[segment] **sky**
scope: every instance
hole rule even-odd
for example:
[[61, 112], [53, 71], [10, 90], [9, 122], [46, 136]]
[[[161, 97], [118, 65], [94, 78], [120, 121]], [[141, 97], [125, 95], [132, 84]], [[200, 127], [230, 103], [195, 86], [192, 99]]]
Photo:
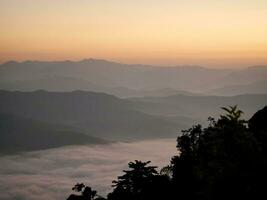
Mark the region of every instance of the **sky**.
[[195, 64], [210, 67], [235, 67], [267, 64], [267, 0], [261, 0], [137, 0], [26, 0], [0, 0], [0, 64], [9, 60], [80, 60], [86, 58], [98, 58], [127, 63], [136, 63], [166, 65]]

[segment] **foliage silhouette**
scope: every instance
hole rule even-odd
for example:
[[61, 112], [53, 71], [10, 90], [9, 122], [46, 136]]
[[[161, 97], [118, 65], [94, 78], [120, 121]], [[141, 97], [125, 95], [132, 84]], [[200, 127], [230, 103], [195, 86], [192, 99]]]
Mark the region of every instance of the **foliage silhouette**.
[[82, 194], [79, 195], [71, 194], [68, 198], [67, 200], [101, 200], [105, 198], [101, 198], [103, 197], [97, 195], [97, 191], [91, 189], [93, 188], [86, 186], [82, 183], [78, 183], [71, 189]]
[[[170, 164], [164, 168], [158, 173], [155, 166], [148, 166], [151, 161], [145, 162], [137, 161], [128, 163], [130, 170], [125, 170], [123, 175], [118, 177], [113, 186], [114, 190], [108, 195], [107, 200], [138, 200], [177, 199], [181, 200], [188, 199], [198, 200], [225, 199], [266, 199], [267, 197], [265, 190], [267, 175], [267, 106], [258, 112], [248, 121], [242, 119], [242, 111], [235, 106], [221, 108], [227, 113], [220, 116], [218, 120], [210, 117], [208, 128], [202, 128], [201, 125], [196, 125], [189, 129], [184, 131], [177, 139], [177, 143], [178, 155], [172, 157]], [[81, 191], [78, 184], [77, 188]]]
[[236, 106], [222, 109], [227, 113], [221, 116], [217, 121], [209, 117], [210, 125], [204, 129], [198, 125], [184, 132], [182, 136], [178, 137], [177, 144], [180, 155], [172, 158], [173, 172], [173, 181], [176, 188], [180, 188], [182, 192], [179, 196], [183, 199], [187, 198], [194, 199], [225, 199], [234, 198], [253, 199], [264, 194], [263, 186], [261, 181], [267, 178], [264, 168], [267, 169], [266, 160], [262, 155], [261, 146], [254, 135], [247, 127], [247, 122], [241, 118], [242, 111], [238, 110]]
[[108, 199], [115, 200], [138, 200], [151, 198], [156, 199], [163, 199], [167, 196], [166, 192], [170, 184], [169, 177], [165, 175], [160, 175], [156, 170], [157, 167], [153, 166], [147, 166], [151, 161], [143, 162], [135, 160], [135, 162], [130, 162], [128, 165], [131, 170], [124, 170], [124, 175], [118, 177], [118, 181], [113, 181], [114, 185], [113, 186], [114, 188], [113, 192], [108, 195]]

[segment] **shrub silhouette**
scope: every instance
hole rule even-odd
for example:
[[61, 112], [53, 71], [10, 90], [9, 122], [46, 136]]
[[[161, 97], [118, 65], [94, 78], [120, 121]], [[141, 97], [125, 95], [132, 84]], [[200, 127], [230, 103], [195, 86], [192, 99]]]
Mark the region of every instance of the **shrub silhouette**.
[[71, 194], [68, 198], [67, 200], [102, 200], [105, 198], [101, 198], [103, 197], [97, 195], [97, 191], [91, 189], [91, 187], [86, 186], [82, 183], [78, 183], [71, 189], [82, 194], [79, 195]]
[[266, 199], [266, 189], [267, 171], [267, 107], [259, 111], [248, 121], [242, 120], [242, 111], [235, 106], [222, 108], [226, 113], [222, 115], [216, 120], [210, 117], [208, 127], [202, 129], [201, 125], [196, 125], [189, 129], [184, 131], [177, 139], [177, 143], [178, 155], [173, 157], [169, 165], [165, 167], [158, 173], [155, 166], [148, 166], [149, 162], [136, 161], [129, 163], [129, 170], [125, 170], [123, 175], [118, 177], [113, 186], [114, 190], [108, 195], [108, 200], [150, 200], [165, 199], [167, 200], [178, 199], [182, 200], [187, 199], [199, 200], [224, 199]]

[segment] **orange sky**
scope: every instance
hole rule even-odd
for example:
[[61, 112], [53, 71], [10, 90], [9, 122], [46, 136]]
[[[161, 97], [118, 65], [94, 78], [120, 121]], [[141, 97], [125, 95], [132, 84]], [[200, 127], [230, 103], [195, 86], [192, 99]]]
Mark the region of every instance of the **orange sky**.
[[212, 67], [237, 67], [258, 64], [267, 64], [267, 0], [150, 0], [55, 0], [0, 0], [0, 63], [9, 60], [78, 60], [91, 57], [108, 59], [121, 62], [132, 63], [163, 64], [171, 65], [178, 64], [197, 64]]

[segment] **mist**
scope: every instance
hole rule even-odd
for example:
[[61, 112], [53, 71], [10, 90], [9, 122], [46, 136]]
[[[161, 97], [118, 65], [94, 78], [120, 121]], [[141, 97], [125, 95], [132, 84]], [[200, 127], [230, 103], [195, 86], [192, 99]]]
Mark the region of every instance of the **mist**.
[[169, 164], [170, 159], [173, 155], [177, 154], [175, 137], [174, 139], [167, 139], [149, 140], [131, 143], [115, 143], [108, 145], [80, 146], [67, 146], [59, 148], [40, 151], [36, 151], [9, 156], [0, 157], [0, 199], [4, 200], [11, 199], [29, 200], [66, 199], [69, 194], [72, 193], [71, 189], [73, 185], [79, 182], [89, 185], [98, 191], [102, 195], [106, 195], [112, 188], [112, 181], [118, 176], [122, 174], [122, 170], [127, 168], [127, 163], [136, 160], [143, 160], [141, 161], [151, 160], [153, 165], [159, 166], [159, 171], [161, 167]]

